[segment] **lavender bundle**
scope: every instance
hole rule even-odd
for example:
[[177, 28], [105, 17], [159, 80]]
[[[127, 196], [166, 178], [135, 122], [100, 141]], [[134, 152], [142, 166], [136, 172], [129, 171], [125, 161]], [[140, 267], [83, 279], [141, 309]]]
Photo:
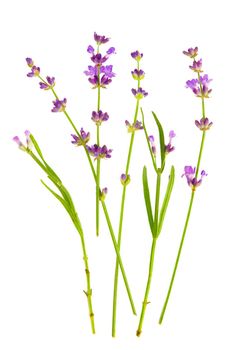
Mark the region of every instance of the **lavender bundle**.
[[[181, 176], [185, 176], [188, 184], [191, 190], [190, 200], [186, 218], [182, 235], [175, 264], [167, 294], [161, 313], [159, 320], [160, 325], [163, 320], [167, 306], [172, 289], [184, 242], [185, 237], [187, 230], [192, 209], [193, 203], [195, 197], [196, 189], [201, 185], [203, 177], [207, 175], [205, 171], [203, 170], [200, 172], [200, 168], [201, 161], [204, 145], [206, 133], [210, 128], [212, 124], [206, 116], [205, 107], [205, 99], [209, 98], [212, 89], [209, 88], [209, 83], [213, 80], [208, 78], [208, 74], [200, 75], [203, 73], [202, 64], [202, 59], [196, 60], [198, 53], [198, 47], [193, 48], [189, 48], [187, 51], [183, 51], [183, 53], [190, 58], [193, 59], [193, 63], [188, 67], [197, 74], [197, 79], [188, 80], [186, 83], [186, 87], [191, 89], [196, 97], [200, 98], [201, 102], [201, 111], [202, 115], [200, 120], [195, 120], [195, 124], [202, 133], [200, 148], [198, 156], [196, 168], [188, 165], [184, 167], [184, 174]], [[199, 171], [200, 173], [200, 179], [199, 176]]]

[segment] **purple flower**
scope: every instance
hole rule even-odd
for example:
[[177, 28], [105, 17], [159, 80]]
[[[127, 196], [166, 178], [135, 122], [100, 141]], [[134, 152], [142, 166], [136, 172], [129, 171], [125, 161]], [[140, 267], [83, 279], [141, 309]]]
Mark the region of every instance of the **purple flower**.
[[84, 74], [87, 76], [94, 76], [98, 74], [98, 67], [96, 66], [88, 66], [88, 70], [84, 71]]
[[116, 51], [114, 47], [110, 47], [107, 51], [107, 53], [106, 51], [107, 55], [116, 54]]
[[91, 60], [97, 65], [101, 65], [105, 62], [107, 61], [108, 57], [109, 56], [102, 56], [102, 54], [100, 53], [96, 53], [98, 54], [92, 55]]
[[47, 83], [45, 82], [39, 82], [40, 88], [45, 90], [49, 90], [49, 89], [54, 87], [55, 85], [55, 78], [53, 77], [46, 76], [48, 77], [46, 77]]
[[32, 59], [30, 58], [26, 58], [27, 65], [31, 68], [34, 66], [34, 63]]
[[87, 49], [87, 52], [91, 54], [94, 54], [94, 49], [90, 44]]
[[111, 158], [112, 149], [108, 149], [106, 145], [105, 145], [101, 147], [96, 144], [92, 145], [94, 146], [86, 146], [86, 148], [90, 154], [90, 155], [94, 157], [95, 161], [96, 159], [105, 158]]
[[35, 66], [32, 66], [31, 70], [32, 71], [28, 73], [27, 76], [28, 77], [32, 77], [39, 76], [40, 72], [40, 68]]
[[198, 54], [198, 47], [194, 47], [196, 48], [190, 48], [186, 51], [183, 51], [183, 55], [184, 54], [191, 58], [195, 58]]
[[104, 74], [101, 78], [100, 82], [100, 86], [103, 88], [107, 87], [105, 86], [108, 85], [112, 82], [112, 79], [109, 78], [105, 75]]
[[173, 151], [174, 151], [175, 147], [173, 146], [172, 145], [172, 140], [176, 135], [174, 131], [172, 129], [169, 134], [169, 142], [166, 146], [165, 144], [165, 150], [166, 154], [168, 154]]
[[131, 72], [132, 75], [135, 80], [139, 80], [139, 81], [143, 79], [145, 75], [145, 72], [143, 70], [133, 69], [135, 70]]
[[137, 49], [136, 51], [131, 53], [132, 59], [133, 57], [136, 61], [140, 61], [143, 56], [143, 53], [140, 53]]
[[202, 59], [201, 59], [197, 61], [194, 60], [192, 66], [190, 64], [189, 68], [193, 70], [195, 72], [199, 72], [197, 73], [203, 72], [202, 69]]
[[91, 118], [96, 124], [97, 125], [102, 125], [100, 124], [104, 121], [107, 121], [109, 119], [109, 115], [105, 112], [104, 114], [100, 109], [98, 112], [93, 111], [92, 113], [92, 117]]
[[192, 188], [193, 191], [195, 191], [196, 187], [200, 186], [202, 182], [203, 177], [208, 175], [206, 173], [203, 169], [201, 172], [201, 178], [198, 180], [195, 176], [196, 170], [195, 166], [194, 168], [191, 166], [185, 166], [184, 169], [184, 174], [182, 174], [182, 177], [185, 176], [187, 180], [188, 185]]
[[211, 93], [212, 89], [209, 89], [209, 84], [212, 80], [213, 79], [209, 79], [207, 74], [203, 75], [205, 76], [200, 76], [200, 80], [196, 79], [188, 80], [186, 83], [186, 87], [191, 89], [196, 96], [199, 97], [204, 98], [208, 98], [210, 93]]
[[62, 112], [64, 111], [66, 106], [67, 100], [65, 97], [63, 100], [59, 100], [57, 99], [54, 101], [53, 102], [54, 106], [51, 111], [54, 112]]
[[77, 146], [85, 146], [88, 141], [89, 141], [90, 137], [90, 133], [88, 132], [86, 133], [82, 127], [80, 131], [81, 138], [74, 134], [71, 134], [71, 135], [73, 139], [71, 142], [73, 144]]
[[30, 138], [30, 132], [29, 130], [25, 130], [24, 135], [25, 133], [26, 139], [26, 145], [24, 145], [18, 136], [13, 137], [12, 141], [13, 140], [18, 145], [19, 149], [23, 150], [24, 151], [31, 149], [32, 144]]
[[147, 92], [140, 87], [141, 88], [136, 89], [138, 90], [134, 89], [131, 90], [134, 96], [138, 99], [142, 99], [142, 98], [147, 96], [148, 94]]
[[195, 124], [200, 130], [205, 131], [210, 129], [213, 123], [211, 121], [210, 123], [208, 118], [203, 118], [203, 117], [199, 120], [201, 121], [195, 120]]
[[108, 42], [110, 39], [105, 37], [105, 36], [98, 35], [95, 31], [94, 35], [94, 39], [98, 45], [104, 44]]
[[109, 78], [115, 77], [115, 73], [113, 73], [112, 68], [113, 70], [113, 66], [112, 65], [109, 65], [105, 66], [101, 66], [100, 69], [100, 73], [104, 73], [105, 76]]
[[141, 122], [137, 120], [132, 124], [131, 125], [127, 119], [125, 122], [127, 129], [129, 133], [134, 132], [140, 130], [144, 129], [143, 128], [142, 122]]
[[131, 180], [130, 176], [128, 173], [127, 175], [123, 173], [124, 174], [121, 174], [120, 178], [121, 184], [125, 186], [129, 184]]
[[156, 151], [155, 140], [153, 135], [150, 135], [148, 138], [149, 141], [151, 145], [151, 149], [154, 156], [156, 156]]

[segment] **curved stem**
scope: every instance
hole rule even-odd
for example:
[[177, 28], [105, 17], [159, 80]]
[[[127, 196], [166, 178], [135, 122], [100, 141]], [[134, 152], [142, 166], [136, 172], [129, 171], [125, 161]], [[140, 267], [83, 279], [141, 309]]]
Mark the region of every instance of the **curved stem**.
[[167, 294], [162, 310], [159, 320], [159, 324], [161, 324], [163, 320], [163, 319], [166, 309], [168, 303], [172, 288], [176, 273], [180, 257], [184, 241], [188, 225], [191, 212], [192, 208], [193, 201], [194, 199], [195, 191], [192, 191], [191, 197], [186, 219], [182, 236], [178, 251], [178, 252], [171, 279], [169, 287]]
[[148, 300], [151, 283], [152, 279], [154, 262], [155, 250], [158, 233], [158, 229], [159, 209], [160, 189], [161, 181], [161, 174], [159, 173], [157, 174], [156, 191], [155, 207], [154, 220], [154, 235], [153, 237], [151, 250], [150, 257], [149, 269], [147, 283], [144, 296], [140, 317], [138, 328], [136, 334], [138, 336], [140, 336], [142, 331], [143, 323], [147, 305], [148, 304]]

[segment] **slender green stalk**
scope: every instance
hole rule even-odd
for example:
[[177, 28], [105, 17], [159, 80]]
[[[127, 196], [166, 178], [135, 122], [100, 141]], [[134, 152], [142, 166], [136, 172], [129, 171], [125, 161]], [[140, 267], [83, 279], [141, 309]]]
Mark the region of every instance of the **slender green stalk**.
[[[107, 223], [111, 236], [117, 257], [120, 257], [120, 261], [119, 265], [122, 273], [129, 300], [131, 305], [132, 311], [135, 315], [136, 313], [134, 303], [133, 301], [128, 282], [120, 255], [120, 250], [118, 250], [118, 247], [115, 236], [112, 226], [111, 222], [107, 209], [106, 204], [102, 201], [100, 201], [102, 204], [104, 211], [105, 216]], [[84, 147], [85, 153], [87, 157], [91, 170], [95, 182], [97, 185], [97, 178], [95, 170], [91, 159], [86, 147]], [[81, 136], [75, 125], [66, 110], [64, 110], [64, 113], [67, 119], [78, 136], [81, 140]], [[57, 94], [56, 93], [53, 88], [51, 90], [54, 95], [57, 99], [59, 99]], [[46, 83], [47, 82], [42, 79], [44, 78], [39, 77], [42, 81]]]
[[176, 273], [180, 257], [184, 241], [186, 233], [188, 226], [190, 216], [192, 208], [193, 201], [194, 199], [195, 191], [192, 191], [188, 210], [186, 219], [182, 236], [178, 252], [174, 268], [168, 291], [167, 294], [163, 307], [159, 320], [159, 324], [161, 324], [163, 320], [163, 319], [166, 309], [168, 303], [172, 288]]
[[[193, 188], [188, 209], [184, 227], [180, 244], [173, 272], [171, 279], [166, 297], [161, 313], [159, 320], [159, 324], [161, 324], [163, 320], [167, 306], [172, 289], [177, 269], [180, 258], [181, 253], [188, 225], [191, 212], [194, 198], [195, 194], [195, 188]], [[200, 148], [197, 162], [196, 173], [195, 177], [197, 178], [199, 172], [202, 155], [204, 146], [206, 132], [204, 131], [203, 130]], [[200, 88], [202, 96], [201, 98], [202, 106], [202, 118], [205, 118], [205, 103], [203, 93], [202, 84], [200, 83]], [[198, 80], [200, 81], [200, 75], [198, 72]]]
[[80, 234], [82, 246], [83, 254], [83, 258], [85, 266], [86, 279], [87, 285], [87, 290], [85, 291], [84, 292], [87, 298], [88, 304], [90, 321], [91, 323], [92, 333], [95, 334], [95, 330], [94, 315], [92, 305], [92, 292], [90, 280], [90, 272], [88, 264], [88, 257], [86, 251], [85, 243], [83, 234]]
[[149, 303], [148, 300], [151, 283], [152, 279], [154, 262], [155, 250], [158, 233], [159, 207], [160, 192], [161, 178], [161, 174], [157, 172], [156, 193], [155, 203], [154, 224], [154, 231], [151, 250], [150, 257], [149, 269], [147, 283], [145, 291], [144, 299], [143, 300], [141, 312], [140, 317], [138, 328], [136, 334], [139, 338], [142, 332], [143, 323], [147, 305]]
[[[112, 336], [115, 337], [116, 335], [116, 323], [117, 305], [117, 301], [118, 281], [118, 277], [119, 263], [117, 258], [116, 261], [115, 270], [114, 281], [113, 302], [112, 323]], [[120, 216], [119, 220], [118, 239], [118, 248], [120, 251], [121, 243], [122, 229], [123, 225], [124, 211], [126, 195], [126, 190], [127, 186], [126, 183], [123, 187], [122, 195], [121, 199]], [[126, 165], [125, 175], [128, 176], [133, 146], [135, 133], [133, 132], [131, 136], [129, 148]], [[134, 118], [134, 123], [136, 122], [138, 114], [139, 106], [139, 100], [137, 100]]]
[[[100, 190], [100, 158], [98, 158], [97, 161], [97, 169], [96, 173], [97, 177], [96, 186], [96, 234], [98, 237], [99, 233], [99, 227], [100, 221], [99, 212], [99, 208], [100, 202], [99, 204]], [[100, 81], [100, 69], [98, 66], [98, 75], [97, 100], [97, 110], [99, 113], [100, 107], [100, 101], [101, 93], [100, 95], [101, 90]], [[100, 146], [100, 125], [98, 125], [96, 126], [97, 130], [97, 145]], [[97, 47], [97, 51], [99, 54], [99, 44]]]

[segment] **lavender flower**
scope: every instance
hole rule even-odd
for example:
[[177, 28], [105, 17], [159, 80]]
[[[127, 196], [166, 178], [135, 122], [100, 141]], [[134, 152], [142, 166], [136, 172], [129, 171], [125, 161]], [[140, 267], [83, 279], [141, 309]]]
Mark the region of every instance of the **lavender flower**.
[[32, 66], [31, 70], [32, 71], [28, 73], [27, 76], [28, 77], [34, 77], [39, 76], [40, 72], [40, 68], [35, 66]]
[[209, 84], [212, 80], [213, 79], [209, 79], [207, 74], [203, 75], [205, 76], [200, 76], [200, 79], [196, 79], [188, 80], [186, 83], [186, 87], [191, 89], [196, 96], [202, 98], [208, 98], [210, 93], [211, 93], [212, 89], [209, 89]]
[[87, 76], [91, 76], [91, 77], [96, 75], [98, 74], [98, 70], [97, 66], [88, 66], [88, 70], [84, 71], [84, 74]]
[[31, 149], [32, 143], [30, 139], [30, 132], [29, 130], [25, 130], [24, 135], [25, 133], [26, 139], [26, 145], [24, 145], [18, 136], [13, 137], [12, 141], [13, 140], [18, 145], [19, 149], [25, 151]]
[[90, 139], [90, 133], [88, 132], [86, 133], [82, 127], [80, 131], [81, 138], [78, 136], [74, 134], [71, 134], [71, 135], [74, 140], [71, 141], [71, 143], [77, 146], [85, 146]]
[[107, 61], [108, 57], [107, 55], [103, 56], [102, 55], [101, 53], [96, 53], [98, 54], [92, 55], [91, 59], [93, 63], [94, 62], [97, 65], [101, 65], [105, 62]]
[[109, 119], [109, 115], [105, 112], [104, 114], [100, 109], [98, 112], [93, 111], [92, 114], [92, 118], [91, 118], [95, 123], [97, 125], [102, 125], [100, 124], [104, 121], [107, 121]]
[[144, 98], [142, 97], [146, 97], [148, 94], [147, 92], [140, 87], [137, 89], [137, 90], [133, 88], [132, 90], [131, 90], [136, 99], [139, 99], [137, 100]]
[[94, 36], [94, 40], [96, 41], [97, 45], [99, 45], [107, 43], [110, 39], [105, 37], [105, 36], [98, 35], [95, 31]]
[[145, 75], [145, 72], [143, 70], [133, 69], [135, 70], [131, 72], [132, 75], [134, 79], [138, 81], [139, 79], [139, 81], [143, 79]]
[[32, 59], [30, 58], [26, 58], [27, 65], [31, 68], [34, 66], [34, 63]]
[[190, 48], [186, 51], [183, 51], [183, 55], [184, 54], [191, 58], [195, 58], [198, 54], [198, 47], [194, 47], [196, 48]]
[[123, 173], [122, 175], [121, 173], [120, 180], [122, 185], [125, 186], [129, 184], [131, 180], [130, 176], [128, 173], [127, 175]]
[[200, 130], [205, 131], [210, 129], [213, 123], [211, 121], [210, 123], [208, 118], [203, 118], [203, 117], [199, 120], [201, 121], [195, 120], [195, 124]]
[[104, 73], [105, 76], [109, 78], [115, 77], [115, 73], [112, 71], [113, 67], [112, 65], [109, 65], [105, 66], [101, 66], [100, 71], [100, 73]]
[[155, 140], [153, 135], [150, 135], [148, 138], [149, 141], [151, 145], [151, 149], [154, 156], [156, 157], [156, 151]]
[[185, 166], [184, 169], [184, 174], [182, 174], [182, 177], [185, 176], [187, 180], [188, 185], [192, 188], [193, 192], [196, 188], [196, 187], [200, 186], [202, 182], [203, 177], [208, 175], [206, 173], [203, 169], [201, 172], [201, 178], [198, 180], [195, 176], [196, 170], [195, 166], [194, 168], [191, 166]]
[[103, 188], [100, 192], [100, 200], [103, 201], [104, 201], [106, 196], [108, 192], [108, 188], [107, 187]]
[[45, 82], [39, 82], [40, 88], [46, 90], [48, 90], [54, 87], [55, 85], [55, 78], [53, 77], [46, 76], [48, 77], [46, 77], [47, 83]]
[[142, 122], [141, 122], [137, 120], [132, 124], [131, 125], [127, 119], [125, 122], [128, 132], [130, 133], [140, 130], [144, 129], [143, 128]]
[[143, 56], [143, 53], [140, 53], [137, 49], [136, 51], [131, 53], [132, 59], [133, 57], [136, 61], [140, 61]]
[[193, 70], [195, 72], [199, 72], [197, 73], [203, 72], [202, 67], [202, 59], [201, 59], [197, 61], [194, 60], [192, 66], [190, 64], [189, 68]]
[[87, 52], [91, 54], [94, 54], [94, 49], [90, 44], [87, 49]]
[[165, 150], [166, 154], [168, 154], [173, 151], [174, 151], [175, 147], [173, 146], [172, 145], [172, 140], [176, 135], [174, 131], [172, 129], [169, 134], [169, 142], [166, 146], [165, 144]]
[[67, 100], [65, 97], [63, 100], [59, 100], [57, 99], [54, 101], [53, 102], [54, 106], [51, 111], [54, 112], [62, 112], [64, 111], [66, 107]]
[[108, 149], [106, 145], [105, 145], [101, 147], [96, 144], [92, 145], [94, 146], [86, 146], [87, 149], [90, 154], [90, 155], [94, 157], [94, 160], [102, 158], [111, 158], [112, 149]]

